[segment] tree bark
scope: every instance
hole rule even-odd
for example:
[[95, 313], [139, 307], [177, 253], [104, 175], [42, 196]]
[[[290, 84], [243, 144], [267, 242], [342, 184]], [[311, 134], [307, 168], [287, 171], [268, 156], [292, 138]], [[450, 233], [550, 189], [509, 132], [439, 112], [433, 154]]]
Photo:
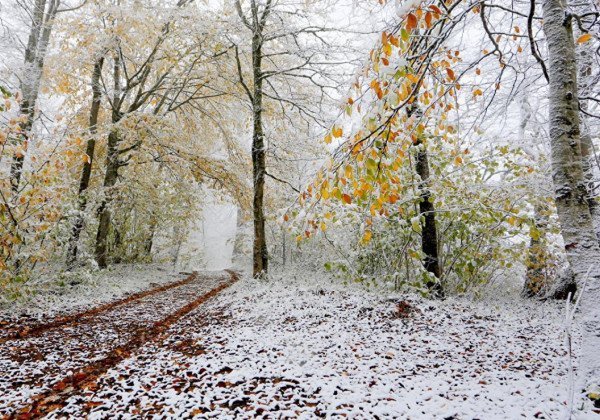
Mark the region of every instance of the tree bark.
[[[252, 110], [253, 114], [253, 131], [252, 152], [253, 174], [253, 213], [254, 231], [253, 254], [253, 277], [260, 277], [268, 272], [268, 253], [266, 241], [264, 207], [264, 192], [266, 165], [266, 157], [262, 118], [263, 87], [262, 70], [262, 27], [255, 17], [252, 44], [253, 92]], [[259, 11], [254, 10], [252, 15], [257, 16]]]
[[533, 222], [539, 236], [531, 236], [528, 252], [526, 277], [523, 290], [523, 296], [528, 297], [540, 296], [544, 291], [547, 285], [546, 271], [548, 254], [545, 242], [547, 227], [547, 209], [536, 202], [534, 205], [534, 211]]
[[24, 116], [24, 120], [20, 125], [21, 137], [17, 140], [20, 146], [13, 155], [10, 170], [10, 179], [11, 189], [14, 195], [19, 191], [25, 157], [25, 152], [32, 137], [31, 133], [35, 117], [35, 108], [37, 103], [45, 58], [54, 20], [61, 0], [50, 0], [50, 4], [45, 0], [35, 0], [31, 14], [32, 24], [25, 53], [25, 71], [21, 78], [20, 85], [22, 96], [20, 107], [20, 114]]
[[423, 264], [425, 269], [436, 277], [439, 281], [429, 281], [426, 285], [433, 297], [441, 298], [445, 295], [440, 281], [441, 277], [441, 269], [439, 261], [437, 230], [435, 216], [435, 210], [429, 186], [429, 180], [430, 174], [427, 150], [425, 145], [420, 142], [417, 144], [416, 167], [416, 171], [420, 178], [419, 188], [420, 194], [419, 211], [424, 220], [421, 223], [421, 234], [422, 250], [424, 254]]
[[96, 262], [100, 268], [106, 268], [108, 264], [108, 243], [107, 243], [111, 219], [111, 212], [110, 205], [113, 193], [112, 189], [115, 185], [118, 178], [119, 160], [118, 149], [117, 147], [120, 142], [120, 134], [116, 128], [110, 132], [108, 139], [108, 151], [106, 163], [106, 171], [103, 186], [105, 196], [98, 210], [99, 216], [99, 223], [96, 237], [95, 254]]
[[[581, 109], [580, 115], [581, 131], [581, 146], [583, 170], [585, 176], [587, 192], [587, 198], [596, 236], [600, 241], [600, 207], [596, 199], [596, 195], [597, 184], [594, 177], [594, 167], [597, 163], [597, 157], [595, 152], [589, 127], [588, 117], [585, 113], [588, 109], [588, 100], [582, 99], [579, 105]], [[578, 46], [578, 70], [579, 96], [590, 97], [593, 87], [593, 81], [594, 49], [592, 43], [585, 43]]]
[[121, 141], [121, 136], [119, 130], [116, 125], [121, 119], [120, 109], [121, 105], [120, 61], [118, 55], [115, 55], [113, 71], [114, 85], [114, 95], [112, 103], [112, 119], [113, 127], [108, 136], [107, 148], [106, 171], [103, 184], [104, 196], [98, 211], [99, 217], [99, 223], [96, 237], [95, 250], [95, 258], [97, 263], [100, 268], [106, 268], [108, 264], [108, 245], [107, 241], [110, 227], [111, 217], [111, 213], [110, 204], [112, 200], [113, 188], [118, 180], [118, 170], [120, 166], [118, 147]]
[[582, 160], [579, 120], [579, 110], [576, 60], [571, 17], [566, 15], [562, 0], [545, 0], [543, 6], [543, 28], [547, 39], [549, 79], [549, 110], [551, 155], [553, 178], [557, 209], [567, 256], [576, 279], [581, 295], [581, 319], [584, 330], [580, 366], [578, 374], [579, 389], [586, 388], [587, 392], [596, 391], [600, 388], [600, 358], [596, 357], [600, 345], [600, 251], [598, 241], [594, 233]]
[[92, 91], [92, 102], [90, 110], [89, 123], [89, 137], [86, 147], [86, 153], [88, 158], [84, 164], [82, 170], [78, 194], [78, 213], [72, 229], [67, 256], [67, 269], [71, 268], [77, 260], [78, 244], [84, 222], [83, 215], [87, 206], [86, 192], [89, 186], [95, 149], [98, 119], [101, 103], [101, 98], [100, 79], [105, 57], [101, 57], [95, 62], [91, 81]]

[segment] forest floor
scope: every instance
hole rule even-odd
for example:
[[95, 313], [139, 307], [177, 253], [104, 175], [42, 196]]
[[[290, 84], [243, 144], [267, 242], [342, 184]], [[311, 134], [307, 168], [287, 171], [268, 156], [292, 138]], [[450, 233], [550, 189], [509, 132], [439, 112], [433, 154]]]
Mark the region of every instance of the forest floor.
[[[569, 382], [567, 353], [564, 344], [562, 307], [556, 303], [498, 300], [481, 302], [459, 299], [434, 302], [403, 294], [367, 290], [359, 285], [344, 286], [325, 278], [302, 278], [289, 274], [271, 277], [268, 281], [245, 279], [237, 282], [233, 273], [194, 275], [172, 284], [158, 286], [147, 293], [133, 295], [84, 312], [82, 316], [56, 316], [42, 324], [26, 324], [27, 329], [9, 322], [2, 327], [0, 342], [0, 417], [28, 416], [110, 418], [121, 412], [133, 417], [280, 418], [312, 418], [316, 417], [481, 419], [558, 418], [565, 414]], [[577, 412], [580, 419], [595, 415], [594, 411]]]

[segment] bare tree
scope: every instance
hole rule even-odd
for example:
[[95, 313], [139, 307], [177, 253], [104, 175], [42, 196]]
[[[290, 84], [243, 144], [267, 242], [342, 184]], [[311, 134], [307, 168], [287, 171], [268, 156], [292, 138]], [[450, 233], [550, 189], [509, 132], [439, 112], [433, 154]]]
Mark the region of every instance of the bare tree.
[[[253, 252], [253, 276], [259, 276], [267, 272], [269, 260], [265, 229], [265, 178], [269, 177], [290, 186], [289, 182], [269, 172], [267, 161], [269, 147], [265, 139], [264, 120], [265, 101], [272, 101], [281, 108], [282, 118], [291, 121], [288, 112], [296, 112], [302, 122], [326, 128], [326, 114], [324, 106], [340, 83], [334, 76], [333, 66], [346, 64], [348, 59], [342, 59], [336, 54], [344, 54], [343, 47], [337, 48], [328, 41], [326, 34], [337, 32], [331, 28], [313, 23], [305, 2], [269, 0], [264, 2], [235, 0], [235, 8], [243, 27], [250, 32], [250, 80], [246, 79], [240, 46], [244, 43], [244, 39], [234, 35], [236, 62], [240, 84], [250, 104], [252, 115], [252, 142], [251, 151], [253, 167], [253, 217], [254, 229]], [[306, 97], [302, 97], [302, 90], [307, 91]], [[330, 59], [323, 53], [329, 51]]]

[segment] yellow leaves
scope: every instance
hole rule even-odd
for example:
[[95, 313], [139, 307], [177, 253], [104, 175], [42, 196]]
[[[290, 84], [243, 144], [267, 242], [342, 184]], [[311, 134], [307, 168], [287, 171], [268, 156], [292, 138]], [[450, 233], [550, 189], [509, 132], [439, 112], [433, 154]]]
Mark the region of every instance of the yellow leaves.
[[476, 97], [478, 96], [482, 96], [483, 94], [482, 90], [478, 88], [473, 91], [473, 96]]
[[57, 88], [58, 93], [66, 94], [70, 93], [71, 89], [71, 86], [69, 80], [65, 77], [58, 83]]
[[346, 178], [351, 179], [353, 178], [353, 169], [351, 165], [346, 165], [344, 169], [344, 174]]
[[510, 216], [507, 220], [508, 223], [512, 226], [517, 226], [519, 224], [519, 220], [518, 218], [514, 216]]
[[539, 240], [541, 236], [541, 232], [535, 226], [531, 226], [530, 229], [529, 234], [532, 240], [536, 241], [540, 241]]
[[417, 75], [410, 73], [412, 74], [407, 74], [406, 77], [409, 80], [413, 83], [415, 84], [419, 82], [419, 77], [417, 77]]
[[320, 224], [320, 228], [322, 232], [325, 232], [327, 229], [326, 223], [322, 221]]
[[587, 42], [591, 40], [592, 36], [590, 33], [587, 33], [582, 35], [577, 39], [577, 43], [579, 44], [582, 44]]
[[[382, 49], [385, 55], [387, 56], [391, 56], [392, 54], [392, 48], [391, 44], [387, 43], [383, 45]], [[388, 62], [389, 63], [385, 65], [387, 65], [390, 63]]]
[[454, 164], [457, 166], [461, 165], [463, 162], [463, 161], [462, 157], [457, 155], [454, 159]]
[[370, 230], [366, 230], [363, 235], [362, 242], [365, 244], [369, 243], [371, 241], [372, 237], [372, 233]]
[[325, 136], [324, 141], [326, 144], [330, 144], [332, 141], [332, 137], [330, 133], [329, 133]]
[[338, 126], [334, 126], [331, 131], [333, 137], [338, 138], [342, 137], [343, 133], [343, 132], [342, 128]]
[[329, 183], [327, 180], [322, 183], [322, 184], [320, 192], [321, 193], [321, 197], [325, 200], [329, 199], [330, 195], [329, 187]]
[[412, 13], [409, 13], [407, 16], [406, 27], [407, 31], [409, 31], [409, 32], [416, 28], [418, 24], [418, 20], [416, 16]]

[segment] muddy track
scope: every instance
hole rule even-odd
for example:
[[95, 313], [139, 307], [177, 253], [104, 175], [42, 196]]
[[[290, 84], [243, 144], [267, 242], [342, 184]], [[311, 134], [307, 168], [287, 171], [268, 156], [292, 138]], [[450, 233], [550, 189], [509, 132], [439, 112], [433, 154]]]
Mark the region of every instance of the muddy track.
[[[52, 321], [41, 323], [35, 323], [23, 326], [19, 325], [14, 327], [6, 326], [0, 329], [0, 345], [8, 340], [21, 339], [27, 337], [37, 336], [48, 330], [80, 322], [85, 319], [99, 314], [128, 303], [189, 283], [195, 279], [197, 273], [194, 273], [183, 279], [147, 290], [129, 295], [123, 298], [95, 307], [89, 310], [63, 316], [56, 317]], [[15, 323], [23, 324], [20, 320]]]
[[61, 328], [51, 328], [40, 332], [39, 336], [10, 341], [0, 344], [0, 364], [5, 372], [5, 379], [0, 380], [0, 394], [6, 394], [7, 403], [0, 402], [0, 416], [7, 418], [39, 418], [63, 406], [67, 399], [83, 390], [94, 389], [97, 378], [129, 356], [146, 343], [163, 338], [167, 329], [185, 315], [235, 282], [238, 275], [230, 271], [221, 275], [203, 276], [193, 276], [177, 287], [171, 287], [161, 293], [154, 291], [141, 298], [130, 300], [102, 311], [94, 312], [78, 322], [63, 324]]

